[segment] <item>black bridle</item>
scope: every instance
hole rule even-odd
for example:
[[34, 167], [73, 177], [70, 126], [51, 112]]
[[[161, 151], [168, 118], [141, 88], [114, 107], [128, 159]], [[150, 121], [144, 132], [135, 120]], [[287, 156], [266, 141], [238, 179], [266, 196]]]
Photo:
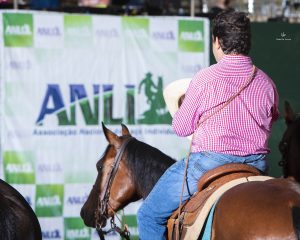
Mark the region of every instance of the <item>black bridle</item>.
[[288, 159], [289, 147], [289, 142], [286, 140], [282, 140], [279, 144], [279, 149], [282, 155], [281, 161], [278, 162], [280, 163], [278, 163], [281, 168], [282, 166], [284, 177], [287, 177], [288, 171], [288, 161], [289, 163]]
[[114, 215], [111, 219], [111, 229], [107, 231], [105, 231], [101, 228], [103, 228], [101, 221], [100, 223], [100, 215], [104, 217], [106, 222], [109, 217], [108, 216], [108, 206], [112, 209], [110, 206], [109, 202], [110, 190], [115, 176], [117, 172], [124, 152], [129, 142], [136, 138], [134, 138], [130, 136], [126, 136], [123, 141], [120, 147], [118, 149], [117, 147], [117, 152], [112, 165], [110, 171], [108, 175], [109, 176], [106, 180], [103, 191], [100, 191], [98, 198], [97, 209], [96, 207], [95, 214], [95, 219], [96, 229], [101, 240], [104, 240], [104, 235], [108, 233], [113, 231], [117, 231], [120, 235], [122, 237], [128, 240], [130, 239], [130, 234], [127, 228], [125, 226], [124, 230], [123, 230], [116, 225], [114, 219]]

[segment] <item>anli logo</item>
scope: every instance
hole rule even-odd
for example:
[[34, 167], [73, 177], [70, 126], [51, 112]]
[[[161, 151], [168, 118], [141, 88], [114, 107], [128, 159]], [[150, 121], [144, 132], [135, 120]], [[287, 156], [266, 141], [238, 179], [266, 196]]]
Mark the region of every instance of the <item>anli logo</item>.
[[43, 239], [61, 239], [62, 237], [62, 235], [59, 229], [55, 229], [53, 230], [46, 230], [42, 231], [42, 235]]
[[64, 171], [63, 170], [61, 164], [57, 163], [42, 163], [38, 164], [37, 168], [39, 172], [53, 172], [55, 173]]
[[5, 30], [5, 35], [32, 35], [32, 32], [30, 28], [29, 24], [24, 24], [20, 26], [17, 25], [13, 26], [7, 26]]
[[81, 27], [70, 27], [66, 29], [66, 33], [69, 35], [74, 36], [79, 36], [83, 37], [81, 36], [90, 37], [91, 35], [91, 31], [89, 27], [83, 26]]
[[53, 27], [39, 27], [37, 30], [37, 34], [41, 36], [60, 36], [62, 35], [61, 30], [59, 27], [55, 26]]
[[7, 164], [5, 170], [9, 173], [33, 173], [34, 171], [31, 164], [29, 163], [25, 163], [21, 164]]
[[186, 41], [203, 41], [203, 35], [201, 31], [197, 31], [193, 32], [181, 32], [180, 37], [182, 39]]
[[74, 205], [78, 205], [82, 206], [86, 201], [88, 197], [87, 193], [86, 195], [82, 196], [71, 196], [67, 198], [67, 204]]
[[[92, 85], [92, 104], [90, 103], [86, 89], [83, 84], [69, 84], [70, 96], [70, 103], [66, 107], [63, 97], [60, 85], [56, 84], [48, 84], [47, 87], [46, 92], [38, 118], [35, 125], [42, 126], [44, 123], [44, 119], [48, 116], [54, 114], [57, 116], [58, 121], [58, 125], [63, 126], [70, 125], [68, 126], [73, 126], [77, 125], [77, 104], [78, 102], [82, 113], [84, 121], [86, 125], [99, 125], [101, 121], [99, 117], [100, 109], [100, 85], [96, 84]], [[134, 108], [134, 98], [132, 89], [135, 86], [129, 85], [125, 86], [127, 102], [125, 102], [126, 114], [124, 119], [120, 118], [113, 118], [113, 84], [102, 84], [103, 118], [103, 122], [107, 124], [119, 124], [123, 122], [131, 124], [135, 123]]]
[[58, 206], [62, 205], [60, 198], [58, 195], [54, 195], [56, 196], [46, 197], [40, 197], [37, 199], [36, 206], [39, 207], [49, 207]]
[[157, 31], [152, 33], [152, 37], [155, 39], [160, 40], [175, 40], [175, 36], [173, 31], [169, 30], [171, 31]]
[[89, 230], [85, 228], [81, 229], [70, 229], [66, 230], [66, 236], [68, 239], [87, 238], [90, 236]]

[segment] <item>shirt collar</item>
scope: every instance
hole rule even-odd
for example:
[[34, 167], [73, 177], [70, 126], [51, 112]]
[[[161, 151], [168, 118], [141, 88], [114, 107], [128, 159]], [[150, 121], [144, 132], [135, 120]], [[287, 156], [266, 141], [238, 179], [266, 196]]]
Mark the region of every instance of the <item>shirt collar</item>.
[[232, 63], [236, 65], [237, 64], [252, 64], [252, 61], [250, 57], [249, 56], [241, 55], [224, 55], [220, 61], [218, 62], [223, 63], [229, 64]]

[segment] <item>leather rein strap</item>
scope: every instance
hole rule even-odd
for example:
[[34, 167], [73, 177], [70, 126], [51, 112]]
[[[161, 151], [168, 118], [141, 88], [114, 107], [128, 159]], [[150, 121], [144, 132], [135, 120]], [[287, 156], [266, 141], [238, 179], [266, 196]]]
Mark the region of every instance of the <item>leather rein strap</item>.
[[124, 140], [120, 147], [121, 148], [117, 148], [117, 153], [115, 157], [114, 162], [112, 165], [112, 167], [109, 174], [109, 179], [108, 177], [104, 187], [104, 188], [100, 196], [100, 200], [102, 201], [107, 197], [109, 197], [110, 189], [111, 186], [114, 178], [118, 169], [122, 156], [129, 142], [135, 138], [131, 137], [128, 137], [124, 139]]
[[[111, 231], [106, 232], [102, 230], [102, 224], [98, 221], [100, 221], [99, 217], [101, 215], [108, 219], [108, 209], [109, 203], [110, 189], [112, 185], [115, 176], [118, 170], [122, 157], [127, 146], [134, 138], [130, 136], [127, 136], [123, 141], [120, 147], [118, 148], [117, 149], [117, 153], [115, 157], [109, 173], [108, 174], [109, 177], [106, 180], [103, 191], [100, 191], [101, 194], [99, 195], [98, 200], [97, 208], [95, 212], [96, 228], [97, 231], [99, 235], [100, 239], [104, 239], [104, 234], [105, 234]], [[121, 236], [127, 238], [125, 239], [129, 239], [129, 232], [126, 230], [124, 230], [128, 232], [120, 232], [120, 228], [118, 228], [114, 222], [114, 218], [112, 218], [111, 225], [112, 230], [114, 230], [118, 232]], [[128, 236], [128, 238], [125, 237]]]

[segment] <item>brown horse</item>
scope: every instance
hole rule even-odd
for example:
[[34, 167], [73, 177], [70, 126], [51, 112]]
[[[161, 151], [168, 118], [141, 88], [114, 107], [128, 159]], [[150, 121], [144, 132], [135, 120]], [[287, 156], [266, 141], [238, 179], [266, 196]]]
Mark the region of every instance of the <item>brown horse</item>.
[[[105, 151], [103, 156], [97, 163], [98, 176], [89, 196], [81, 211], [81, 216], [87, 226], [94, 227], [101, 229], [106, 223], [107, 219], [111, 217], [119, 210], [123, 208], [128, 204], [141, 198], [145, 199], [159, 178], [170, 165], [175, 161], [158, 150], [144, 143], [137, 140], [131, 136], [126, 126], [122, 125], [122, 136], [118, 136], [108, 129], [103, 124], [103, 130], [106, 138], [109, 143]], [[285, 179], [274, 179], [263, 182], [250, 182], [239, 185], [226, 192], [219, 200], [216, 206], [213, 222], [212, 238], [225, 240], [254, 239], [297, 239], [300, 235], [300, 185], [293, 180]]]
[[21, 194], [15, 189], [4, 181], [0, 180], [0, 240], [42, 240], [42, 235], [40, 225], [36, 216], [34, 212], [30, 206]]
[[298, 182], [300, 182], [300, 118], [294, 112], [292, 108], [288, 102], [285, 102], [285, 121], [287, 125], [287, 129], [283, 135], [281, 142], [279, 144], [279, 148], [281, 152], [282, 156], [282, 161], [281, 159], [280, 164], [283, 168], [283, 173], [284, 177], [290, 177], [294, 178]]

